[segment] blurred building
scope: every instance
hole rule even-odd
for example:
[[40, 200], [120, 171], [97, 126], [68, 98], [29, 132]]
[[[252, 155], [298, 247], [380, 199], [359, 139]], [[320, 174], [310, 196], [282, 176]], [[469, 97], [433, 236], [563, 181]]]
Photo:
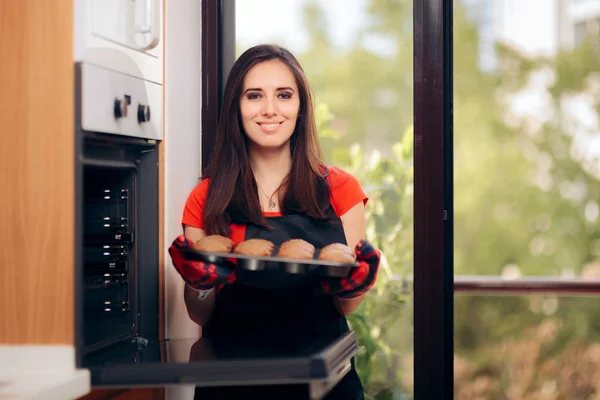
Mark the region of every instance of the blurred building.
[[[553, 58], [560, 50], [568, 50], [578, 47], [587, 37], [597, 41], [600, 47], [600, 0], [462, 0], [462, 4], [466, 6], [469, 17], [478, 27], [479, 37], [479, 64], [482, 70], [493, 73], [499, 69], [496, 45], [500, 43], [510, 46], [526, 56]], [[567, 96], [561, 99], [561, 125], [565, 131], [575, 135], [575, 146], [588, 157], [600, 157], [600, 123], [598, 114], [589, 95], [581, 93]], [[543, 70], [533, 75], [527, 86], [508, 99], [509, 108], [506, 121], [514, 120], [513, 116], [526, 117], [530, 122], [527, 126], [534, 130], [555, 117], [555, 111], [547, 87], [553, 82], [553, 71]]]
[[497, 67], [495, 44], [499, 42], [508, 44], [531, 56], [552, 56], [560, 49], [568, 49], [577, 46], [589, 35], [600, 35], [600, 0], [462, 0], [473, 22], [478, 26], [480, 46], [479, 58], [481, 68], [487, 71], [494, 71]]
[[560, 13], [557, 21], [558, 27], [558, 31], [561, 32], [561, 37], [565, 39], [559, 43], [560, 46], [569, 48], [579, 44], [589, 35], [600, 36], [600, 0], [558, 0]]

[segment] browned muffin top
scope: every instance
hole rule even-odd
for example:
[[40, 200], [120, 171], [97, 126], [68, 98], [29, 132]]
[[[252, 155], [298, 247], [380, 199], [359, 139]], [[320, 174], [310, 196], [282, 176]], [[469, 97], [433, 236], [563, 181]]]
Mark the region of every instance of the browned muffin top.
[[234, 252], [238, 254], [253, 256], [270, 256], [274, 249], [274, 244], [268, 240], [260, 239], [250, 239], [242, 242], [236, 246]]
[[354, 251], [348, 246], [340, 243], [334, 243], [327, 246], [322, 249], [319, 255], [319, 259], [325, 261], [337, 262], [342, 263], [352, 263], [356, 261], [356, 255]]
[[208, 252], [225, 253], [230, 252], [233, 247], [234, 243], [230, 238], [224, 236], [218, 235], [208, 235], [193, 243], [192, 248], [197, 251]]
[[278, 253], [278, 257], [296, 259], [312, 259], [314, 255], [315, 249], [313, 245], [301, 239], [293, 239], [283, 243], [280, 247]]

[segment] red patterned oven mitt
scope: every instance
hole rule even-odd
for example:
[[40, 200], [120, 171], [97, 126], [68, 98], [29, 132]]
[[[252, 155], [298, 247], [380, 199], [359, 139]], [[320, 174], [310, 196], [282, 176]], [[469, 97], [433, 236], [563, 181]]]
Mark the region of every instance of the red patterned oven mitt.
[[197, 290], [208, 290], [213, 288], [218, 285], [229, 284], [234, 282], [236, 278], [233, 264], [226, 263], [220, 264], [210, 263], [186, 258], [186, 251], [191, 248], [192, 242], [183, 235], [177, 237], [168, 250], [175, 268], [187, 284], [191, 287]]
[[327, 293], [343, 299], [350, 299], [359, 297], [365, 294], [374, 284], [376, 280], [379, 268], [381, 256], [380, 250], [375, 249], [367, 240], [361, 240], [355, 248], [357, 259], [359, 266], [352, 269], [349, 275], [344, 278], [328, 278], [322, 282], [323, 290]]

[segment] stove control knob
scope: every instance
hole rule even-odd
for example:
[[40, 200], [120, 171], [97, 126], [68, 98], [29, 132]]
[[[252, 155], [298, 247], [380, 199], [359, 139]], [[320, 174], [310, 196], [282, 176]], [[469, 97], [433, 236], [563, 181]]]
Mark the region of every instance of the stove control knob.
[[128, 107], [128, 104], [126, 100], [116, 98], [114, 102], [114, 117], [117, 119], [128, 116], [127, 115]]
[[151, 117], [150, 109], [150, 105], [144, 105], [140, 104], [139, 106], [138, 104], [138, 122], [140, 123], [149, 122]]

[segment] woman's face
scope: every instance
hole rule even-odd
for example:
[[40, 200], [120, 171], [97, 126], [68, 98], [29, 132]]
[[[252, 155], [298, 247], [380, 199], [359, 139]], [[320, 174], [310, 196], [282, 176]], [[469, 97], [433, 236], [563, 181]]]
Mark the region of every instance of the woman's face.
[[299, 94], [295, 78], [287, 66], [279, 61], [273, 60], [259, 63], [252, 67], [247, 73], [244, 79], [240, 104], [241, 117], [244, 131], [252, 143], [258, 147], [274, 149], [287, 145], [294, 131], [299, 112], [300, 102]]

